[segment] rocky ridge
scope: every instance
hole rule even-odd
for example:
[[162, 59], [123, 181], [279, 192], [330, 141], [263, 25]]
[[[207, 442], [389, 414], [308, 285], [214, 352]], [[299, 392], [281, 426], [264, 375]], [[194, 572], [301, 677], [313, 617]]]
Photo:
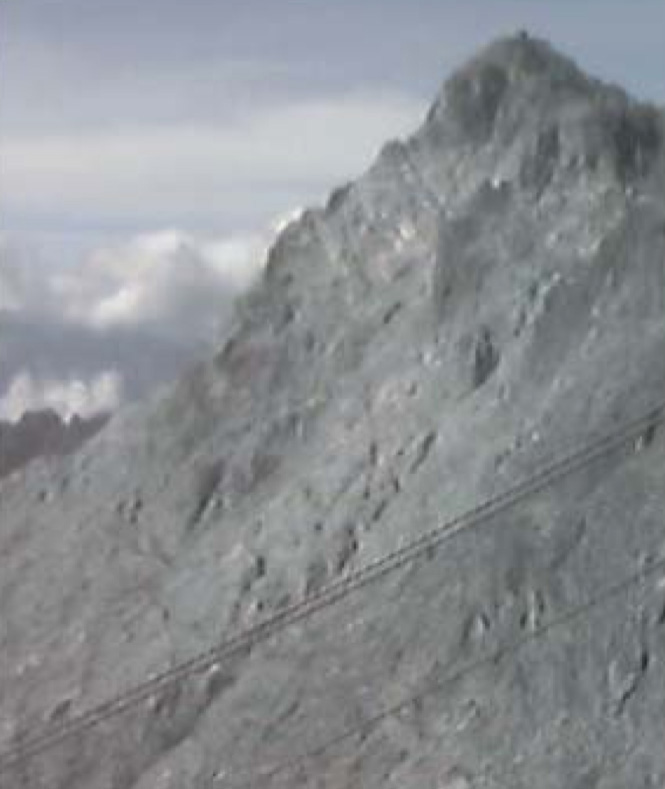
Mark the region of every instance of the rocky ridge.
[[[56, 725], [354, 569], [516, 481], [560, 448], [615, 427], [661, 399], [665, 390], [665, 172], [663, 113], [587, 76], [543, 42], [522, 35], [493, 43], [448, 80], [420, 129], [408, 140], [389, 143], [366, 173], [286, 229], [270, 251], [264, 278], [241, 304], [230, 339], [219, 353], [151, 402], [124, 410], [76, 455], [9, 478], [0, 485], [0, 739], [9, 744], [24, 732]], [[1, 775], [2, 789], [171, 789], [238, 786], [285, 787], [591, 787], [660, 786], [665, 779], [662, 734], [665, 715], [665, 600], [662, 577], [447, 686], [322, 752], [318, 746], [377, 714], [428, 679], [479, 660], [624, 576], [665, 556], [664, 431], [650, 430], [629, 453], [617, 454], [531, 498], [489, 524], [458, 536], [430, 555], [298, 626]], [[311, 749], [314, 757], [262, 776], [257, 768]]]
[[69, 420], [64, 420], [54, 411], [47, 409], [39, 411], [28, 411], [16, 422], [0, 420], [0, 478], [10, 474], [38, 458], [69, 454], [74, 452], [82, 446], [84, 442], [100, 431], [108, 421], [110, 415], [104, 414], [89, 418], [83, 418], [76, 416]]

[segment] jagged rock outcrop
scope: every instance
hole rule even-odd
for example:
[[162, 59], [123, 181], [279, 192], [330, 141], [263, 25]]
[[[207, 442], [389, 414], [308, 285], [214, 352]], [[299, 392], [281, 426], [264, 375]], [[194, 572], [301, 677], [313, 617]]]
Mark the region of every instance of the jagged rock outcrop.
[[54, 411], [46, 409], [39, 411], [27, 411], [17, 422], [12, 422], [0, 420], [0, 478], [13, 472], [37, 458], [68, 454], [77, 450], [82, 444], [101, 430], [108, 420], [109, 415], [102, 414], [86, 419], [76, 416], [66, 422]]
[[[665, 390], [665, 175], [662, 114], [587, 76], [541, 41], [519, 36], [494, 43], [448, 81], [421, 128], [408, 141], [389, 143], [365, 175], [286, 228], [270, 252], [265, 277], [240, 306], [231, 339], [219, 353], [150, 403], [124, 411], [73, 457], [9, 479], [0, 488], [0, 731], [5, 741], [67, 719], [339, 577], [516, 481], [559, 449], [615, 427], [661, 399]], [[544, 787], [660, 786], [665, 779], [662, 733], [665, 720], [665, 601], [662, 576], [542, 636], [519, 652], [483, 662], [496, 648], [525, 636], [629, 573], [665, 557], [665, 445], [660, 427], [634, 445], [516, 505], [509, 513], [448, 541], [425, 557], [318, 615], [0, 775], [2, 789], [165, 789], [235, 787]], [[477, 668], [371, 725], [360, 725], [427, 683], [473, 663]], [[262, 774], [261, 766], [309, 752], [311, 757]]]

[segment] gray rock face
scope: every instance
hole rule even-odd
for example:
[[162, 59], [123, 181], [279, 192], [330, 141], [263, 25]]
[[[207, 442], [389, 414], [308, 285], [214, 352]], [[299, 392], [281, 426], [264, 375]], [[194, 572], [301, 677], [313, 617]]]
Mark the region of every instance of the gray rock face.
[[[37, 465], [0, 485], [0, 733], [7, 744], [66, 720], [355, 569], [518, 480], [565, 448], [616, 427], [661, 399], [665, 390], [665, 174], [662, 115], [585, 75], [542, 42], [520, 37], [496, 42], [448, 81], [421, 128], [408, 141], [389, 143], [367, 173], [286, 229], [270, 252], [264, 279], [241, 304], [231, 339], [219, 353], [150, 403], [123, 411], [73, 458]], [[384, 787], [450, 789], [469, 787], [661, 787], [665, 781], [665, 578], [661, 575], [533, 640], [517, 653], [485, 659], [638, 569], [665, 557], [665, 445], [660, 427], [626, 451], [614, 453], [477, 528], [465, 531], [414, 562], [311, 618], [0, 774], [2, 789], [216, 789], [220, 787]], [[368, 726], [373, 717], [427, 685], [473, 664], [473, 669]]]

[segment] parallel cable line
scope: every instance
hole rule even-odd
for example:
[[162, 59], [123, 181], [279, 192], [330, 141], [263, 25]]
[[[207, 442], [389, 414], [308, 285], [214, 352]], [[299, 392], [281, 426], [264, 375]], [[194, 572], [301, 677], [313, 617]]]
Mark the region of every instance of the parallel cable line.
[[418, 691], [403, 698], [394, 704], [349, 727], [330, 739], [301, 754], [284, 760], [242, 771], [243, 779], [230, 775], [214, 779], [213, 786], [243, 788], [258, 780], [269, 781], [281, 773], [301, 767], [307, 763], [320, 757], [336, 746], [360, 734], [364, 736], [385, 720], [396, 715], [429, 696], [439, 693], [449, 686], [457, 683], [477, 671], [497, 663], [506, 656], [514, 656], [526, 646], [555, 630], [589, 615], [592, 610], [621, 596], [659, 572], [665, 572], [665, 557], [654, 562], [587, 599], [584, 603], [569, 608], [561, 614], [520, 638], [499, 647], [490, 653], [443, 676], [425, 683]]
[[486, 500], [479, 505], [421, 535], [399, 548], [364, 565], [313, 593], [280, 609], [272, 616], [193, 657], [112, 698], [34, 736], [27, 734], [23, 738], [8, 744], [0, 752], [0, 773], [55, 747], [61, 742], [96, 726], [148, 700], [153, 694], [189, 677], [209, 670], [221, 661], [242, 653], [281, 630], [308, 618], [318, 612], [334, 605], [354, 591], [361, 589], [410, 563], [437, 545], [461, 532], [482, 524], [528, 497], [546, 488], [558, 480], [584, 468], [617, 450], [665, 421], [665, 401], [661, 401], [641, 416], [632, 420], [616, 430], [551, 463], [519, 483]]

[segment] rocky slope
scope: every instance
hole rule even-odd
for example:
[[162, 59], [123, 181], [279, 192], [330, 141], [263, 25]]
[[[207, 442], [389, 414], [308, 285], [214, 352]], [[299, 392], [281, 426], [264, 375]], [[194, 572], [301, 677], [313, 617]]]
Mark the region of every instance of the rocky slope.
[[27, 412], [16, 422], [0, 421], [0, 478], [13, 472], [37, 458], [68, 454], [77, 450], [82, 444], [101, 430], [108, 421], [108, 415], [102, 414], [85, 420], [77, 416], [65, 422], [55, 411], [47, 410]]
[[[68, 719], [365, 563], [523, 477], [540, 461], [596, 433], [609, 431], [662, 398], [665, 391], [665, 174], [662, 114], [585, 75], [542, 42], [519, 36], [492, 44], [447, 81], [421, 128], [408, 141], [389, 143], [367, 173], [285, 230], [269, 254], [265, 276], [239, 309], [232, 337], [220, 353], [147, 405], [125, 410], [75, 456], [10, 478], [0, 487], [0, 739], [6, 743]], [[615, 453], [341, 602], [336, 606], [50, 750], [0, 773], [2, 789], [215, 789], [219, 787], [385, 787], [447, 789], [471, 787], [660, 787], [665, 781], [665, 579], [662, 575], [536, 639], [517, 654], [482, 663], [486, 656], [665, 554], [665, 447], [660, 429], [647, 431], [631, 452]], [[323, 751], [319, 747], [431, 681], [476, 662], [477, 668]], [[264, 774], [260, 767], [310, 750], [312, 757]]]

